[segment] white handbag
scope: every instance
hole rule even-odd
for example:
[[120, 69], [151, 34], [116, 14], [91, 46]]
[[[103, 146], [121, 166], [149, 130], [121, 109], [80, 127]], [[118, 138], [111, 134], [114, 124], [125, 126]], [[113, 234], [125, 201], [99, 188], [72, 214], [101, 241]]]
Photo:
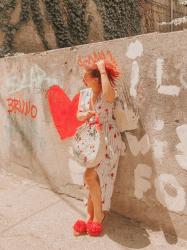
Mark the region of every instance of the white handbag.
[[[75, 158], [83, 167], [90, 168], [97, 166], [100, 162], [105, 156], [106, 153], [105, 138], [102, 128], [100, 124], [99, 119], [98, 117], [92, 117], [89, 121], [84, 123], [83, 125], [78, 128], [73, 138], [73, 144], [72, 142], [73, 150], [73, 151]], [[81, 90], [80, 91], [80, 95], [78, 109], [82, 111], [86, 111], [89, 110], [90, 97], [91, 95], [92, 89], [90, 88], [86, 88]]]
[[93, 122], [87, 122], [77, 129], [77, 131], [74, 137], [73, 138], [73, 152], [76, 159], [81, 165], [82, 166], [86, 168], [91, 168], [97, 166], [101, 161], [105, 157], [106, 151], [105, 137], [101, 127], [98, 121], [94, 120]]

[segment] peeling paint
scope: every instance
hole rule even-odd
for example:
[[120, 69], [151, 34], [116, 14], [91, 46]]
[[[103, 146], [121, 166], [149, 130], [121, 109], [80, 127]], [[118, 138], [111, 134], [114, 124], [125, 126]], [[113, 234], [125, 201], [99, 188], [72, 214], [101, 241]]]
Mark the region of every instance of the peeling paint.
[[57, 84], [58, 84], [58, 80], [54, 78], [48, 76], [46, 72], [37, 65], [33, 64], [30, 68], [29, 70], [22, 72], [22, 73], [19, 77], [14, 74], [10, 74], [12, 73], [10, 71], [9, 77], [5, 80], [5, 84], [1, 85], [0, 88], [1, 93], [6, 96], [6, 95], [10, 95], [28, 88], [32, 88], [33, 92], [37, 92], [41, 90], [42, 86], [47, 90], [50, 86]]

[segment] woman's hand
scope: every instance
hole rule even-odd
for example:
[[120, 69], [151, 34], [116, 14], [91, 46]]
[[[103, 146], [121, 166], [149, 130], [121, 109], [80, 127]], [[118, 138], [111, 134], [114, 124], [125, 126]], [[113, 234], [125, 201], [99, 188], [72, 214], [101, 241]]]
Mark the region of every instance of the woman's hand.
[[88, 110], [86, 113], [86, 118], [89, 119], [97, 114], [95, 113], [97, 112], [90, 110]]
[[77, 119], [81, 121], [88, 120], [92, 117], [96, 115], [96, 112], [91, 110], [87, 110], [89, 111], [81, 112], [79, 111], [77, 114]]
[[110, 81], [109, 80], [105, 66], [105, 62], [104, 60], [100, 60], [96, 62], [96, 64], [100, 73], [101, 77], [101, 81], [102, 87], [103, 96], [105, 99], [107, 101], [111, 103], [114, 101], [115, 97], [115, 91], [111, 85]]
[[105, 65], [105, 61], [104, 60], [100, 60], [96, 62], [96, 64], [100, 72], [100, 73], [105, 72], [106, 72]]

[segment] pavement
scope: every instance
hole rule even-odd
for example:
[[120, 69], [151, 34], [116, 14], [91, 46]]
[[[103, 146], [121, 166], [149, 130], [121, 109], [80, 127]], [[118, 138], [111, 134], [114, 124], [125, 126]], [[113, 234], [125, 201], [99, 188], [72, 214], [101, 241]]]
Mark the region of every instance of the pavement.
[[127, 250], [131, 249], [160, 250], [183, 250], [187, 249], [187, 241], [178, 238], [177, 241], [167, 241], [162, 231], [152, 231], [141, 224], [119, 215], [111, 212], [104, 222], [104, 233], [99, 237], [93, 237], [86, 235], [75, 237], [72, 233], [72, 226], [77, 218], [86, 219], [86, 208], [83, 202], [74, 198], [63, 195], [58, 195], [45, 187], [35, 182], [12, 174], [0, 168], [0, 250], [89, 250]]

